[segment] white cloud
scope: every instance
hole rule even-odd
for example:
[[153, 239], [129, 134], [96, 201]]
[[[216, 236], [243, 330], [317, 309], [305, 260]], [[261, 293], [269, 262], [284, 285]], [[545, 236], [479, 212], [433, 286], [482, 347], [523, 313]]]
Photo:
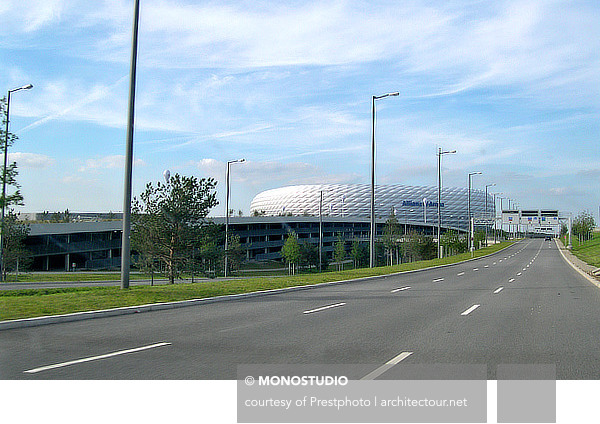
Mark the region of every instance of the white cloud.
[[[110, 155], [110, 156], [88, 159], [85, 161], [85, 165], [79, 167], [79, 172], [86, 172], [94, 170], [109, 169], [123, 169], [124, 167], [125, 159], [123, 155]], [[145, 164], [143, 160], [139, 159], [134, 159], [134, 166], [144, 166]]]
[[18, 167], [23, 168], [43, 168], [52, 166], [55, 162], [55, 159], [45, 155], [41, 154], [20, 152], [16, 152], [12, 153], [9, 153], [9, 162], [16, 162]]

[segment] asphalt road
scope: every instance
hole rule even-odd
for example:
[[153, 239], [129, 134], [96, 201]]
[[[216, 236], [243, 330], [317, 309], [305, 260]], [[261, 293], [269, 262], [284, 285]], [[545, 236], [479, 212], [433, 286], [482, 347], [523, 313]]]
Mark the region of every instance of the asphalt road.
[[488, 378], [495, 379], [497, 364], [556, 364], [558, 379], [600, 379], [600, 290], [578, 274], [565, 263], [553, 242], [535, 239], [523, 241], [493, 256], [447, 267], [365, 281], [184, 308], [21, 329], [0, 331], [0, 379], [236, 379], [236, 365], [249, 363], [336, 364], [384, 364], [394, 358], [404, 364], [488, 364]]

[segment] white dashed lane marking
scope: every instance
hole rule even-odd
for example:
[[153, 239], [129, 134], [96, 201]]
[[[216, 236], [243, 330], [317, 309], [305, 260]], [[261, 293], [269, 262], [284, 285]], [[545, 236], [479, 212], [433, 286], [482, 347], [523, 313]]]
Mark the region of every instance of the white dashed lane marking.
[[411, 287], [409, 286], [405, 286], [407, 287], [403, 287], [392, 290], [391, 293], [394, 293], [410, 289]]
[[479, 304], [475, 304], [460, 314], [463, 316], [469, 315], [472, 312], [480, 306]]
[[308, 314], [318, 312], [329, 309], [339, 307], [346, 305], [346, 303], [336, 303], [338, 304], [334, 304], [321, 307], [310, 310], [304, 311], [303, 314]]

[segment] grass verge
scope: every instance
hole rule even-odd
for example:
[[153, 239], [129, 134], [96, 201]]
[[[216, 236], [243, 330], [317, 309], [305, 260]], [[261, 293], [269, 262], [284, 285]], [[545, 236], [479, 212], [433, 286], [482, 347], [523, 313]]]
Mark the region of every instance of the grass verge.
[[593, 238], [589, 240], [579, 243], [576, 237], [572, 237], [572, 253], [580, 259], [589, 264], [600, 268], [600, 233], [594, 233]]
[[[146, 304], [177, 301], [290, 287], [302, 285], [308, 285], [388, 274], [460, 262], [471, 258], [470, 252], [446, 258], [415, 262], [392, 266], [369, 269], [365, 268], [317, 274], [305, 274], [273, 278], [269, 277], [223, 281], [212, 281], [190, 284], [181, 284], [157, 286], [135, 286], [125, 291], [115, 287], [55, 288], [0, 291], [0, 321], [6, 320], [35, 317]], [[495, 252], [512, 244], [511, 242], [503, 242], [474, 252], [474, 257], [480, 257]]]

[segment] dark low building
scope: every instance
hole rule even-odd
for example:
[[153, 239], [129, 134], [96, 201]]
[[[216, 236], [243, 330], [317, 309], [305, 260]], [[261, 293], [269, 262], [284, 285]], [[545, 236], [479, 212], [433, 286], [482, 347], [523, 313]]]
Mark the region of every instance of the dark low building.
[[[116, 269], [120, 268], [122, 221], [102, 221], [96, 222], [50, 223], [30, 223], [30, 233], [26, 240], [26, 246], [33, 258], [31, 269], [35, 271], [62, 271], [100, 269]], [[318, 246], [320, 226], [319, 217], [309, 216], [259, 216], [255, 217], [229, 217], [229, 234], [239, 236], [242, 249], [246, 254], [246, 259], [258, 261], [281, 259], [281, 249], [289, 232], [296, 232], [300, 243], [307, 242]], [[368, 242], [370, 231], [370, 220], [366, 218], [322, 216], [322, 230], [323, 254], [331, 257], [338, 234], [349, 244], [353, 241]], [[435, 222], [426, 224], [409, 220], [399, 220], [399, 225], [405, 230], [412, 230], [431, 235], [435, 230]], [[382, 234], [386, 219], [377, 218], [377, 232], [379, 238]], [[225, 225], [225, 218], [212, 218], [215, 224]]]
[[62, 270], [67, 271], [75, 269], [105, 269], [116, 268], [120, 266], [122, 221], [101, 221], [99, 222], [45, 223], [30, 223], [30, 233], [25, 242], [26, 247], [31, 254], [33, 261], [30, 269], [37, 271], [45, 271]]

